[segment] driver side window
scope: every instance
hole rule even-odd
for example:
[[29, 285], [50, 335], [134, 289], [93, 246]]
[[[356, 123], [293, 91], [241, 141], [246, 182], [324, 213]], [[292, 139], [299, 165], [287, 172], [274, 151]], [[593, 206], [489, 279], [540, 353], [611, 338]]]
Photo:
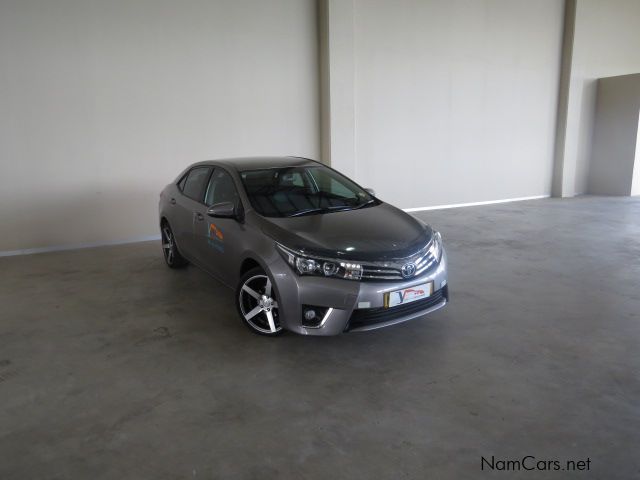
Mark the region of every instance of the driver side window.
[[205, 204], [208, 206], [223, 202], [232, 202], [234, 205], [238, 203], [239, 199], [237, 191], [232, 177], [224, 170], [216, 168], [210, 180], [206, 191], [205, 200]]

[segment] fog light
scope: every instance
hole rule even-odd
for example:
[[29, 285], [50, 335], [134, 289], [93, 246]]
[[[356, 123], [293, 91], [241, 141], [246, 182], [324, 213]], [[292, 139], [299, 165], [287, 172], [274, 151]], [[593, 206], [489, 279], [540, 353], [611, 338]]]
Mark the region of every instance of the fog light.
[[303, 305], [302, 312], [303, 313], [302, 324], [305, 327], [314, 328], [318, 328], [324, 317], [328, 309], [327, 307], [320, 307], [307, 305]]

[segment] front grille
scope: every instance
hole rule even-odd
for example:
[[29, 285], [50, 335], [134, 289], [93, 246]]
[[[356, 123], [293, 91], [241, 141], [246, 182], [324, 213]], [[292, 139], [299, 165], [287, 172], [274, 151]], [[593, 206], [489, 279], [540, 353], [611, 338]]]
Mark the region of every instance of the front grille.
[[403, 279], [399, 269], [393, 268], [387, 268], [370, 265], [362, 264], [363, 270], [361, 280], [399, 280]]
[[415, 263], [416, 270], [413, 276], [417, 276], [423, 273], [435, 265], [436, 260], [429, 249], [430, 244], [419, 252], [413, 256], [406, 259], [397, 260], [386, 262], [366, 263], [362, 263], [363, 270], [361, 280], [404, 280], [400, 269], [407, 263]]
[[382, 308], [358, 309], [353, 312], [346, 329], [347, 331], [384, 322], [391, 321], [409, 315], [426, 310], [438, 304], [444, 299], [448, 299], [448, 286], [445, 287], [435, 292], [427, 298], [406, 304], [388, 308]]

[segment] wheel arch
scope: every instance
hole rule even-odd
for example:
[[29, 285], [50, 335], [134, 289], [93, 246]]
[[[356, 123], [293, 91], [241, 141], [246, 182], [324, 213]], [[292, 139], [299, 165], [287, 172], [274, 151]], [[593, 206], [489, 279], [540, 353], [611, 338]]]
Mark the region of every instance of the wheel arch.
[[236, 282], [240, 282], [240, 281], [247, 272], [256, 267], [262, 270], [271, 278], [276, 294], [279, 294], [279, 290], [275, 281], [274, 280], [271, 270], [266, 262], [258, 255], [253, 252], [247, 251], [243, 257], [240, 263], [240, 267], [237, 271], [237, 278]]
[[238, 274], [238, 278], [242, 278], [243, 275], [250, 270], [257, 267], [261, 268], [266, 271], [265, 266], [255, 258], [252, 256], [247, 256], [242, 260]]

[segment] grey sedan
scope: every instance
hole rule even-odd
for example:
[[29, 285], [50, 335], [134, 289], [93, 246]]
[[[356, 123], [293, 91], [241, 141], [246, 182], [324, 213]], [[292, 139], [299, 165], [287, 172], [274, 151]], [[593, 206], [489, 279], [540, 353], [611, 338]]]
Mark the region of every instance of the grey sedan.
[[233, 289], [240, 318], [254, 333], [276, 335], [285, 330], [307, 335], [334, 335], [342, 332], [374, 329], [421, 317], [446, 305], [449, 299], [447, 281], [447, 259], [440, 234], [407, 213], [378, 199], [371, 190], [365, 189], [336, 171], [318, 162], [298, 157], [259, 157], [200, 162], [190, 166], [161, 191], [159, 209], [163, 251], [167, 266], [177, 268], [193, 263]]

